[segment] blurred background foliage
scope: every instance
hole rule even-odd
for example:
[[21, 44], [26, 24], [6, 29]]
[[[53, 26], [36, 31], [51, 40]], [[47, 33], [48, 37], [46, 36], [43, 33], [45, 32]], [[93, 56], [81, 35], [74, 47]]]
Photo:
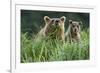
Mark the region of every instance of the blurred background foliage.
[[89, 27], [89, 21], [90, 17], [89, 19], [89, 13], [83, 13], [79, 12], [81, 13], [75, 12], [63, 12], [49, 11], [43, 11], [29, 10], [21, 10], [21, 33], [25, 33], [28, 32], [28, 35], [31, 36], [34, 34], [38, 33], [42, 27], [43, 28], [45, 25], [44, 20], [44, 16], [48, 16], [52, 18], [60, 18], [61, 16], [65, 16], [66, 18], [65, 26], [65, 30], [67, 30], [68, 26], [68, 20], [82, 21], [81, 30], [84, 30], [82, 29], [87, 30]]

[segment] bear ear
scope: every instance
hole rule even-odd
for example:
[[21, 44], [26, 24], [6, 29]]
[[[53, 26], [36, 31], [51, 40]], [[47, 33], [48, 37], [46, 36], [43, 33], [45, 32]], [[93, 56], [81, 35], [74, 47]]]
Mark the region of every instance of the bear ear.
[[69, 24], [72, 24], [72, 20], [69, 20]]
[[50, 17], [46, 16], [44, 16], [45, 23], [46, 22], [48, 22], [52, 19]]
[[67, 17], [63, 16], [60, 18], [62, 22], [65, 22], [66, 18]]
[[80, 21], [79, 24], [80, 26], [82, 23], [82, 21]]

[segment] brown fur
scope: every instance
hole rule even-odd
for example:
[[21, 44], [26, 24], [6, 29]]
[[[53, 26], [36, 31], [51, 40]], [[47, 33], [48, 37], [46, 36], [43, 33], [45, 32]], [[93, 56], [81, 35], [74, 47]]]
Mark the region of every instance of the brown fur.
[[45, 37], [49, 37], [50, 36], [52, 38], [56, 38], [62, 40], [64, 40], [64, 23], [66, 18], [63, 16], [60, 18], [51, 18], [47, 16], [44, 17], [45, 24], [44, 28], [41, 29], [39, 33], [41, 35]]
[[82, 22], [75, 21], [69, 20], [69, 25], [68, 30], [65, 34], [65, 40], [71, 42], [79, 42], [81, 37], [80, 34], [80, 24], [82, 24]]

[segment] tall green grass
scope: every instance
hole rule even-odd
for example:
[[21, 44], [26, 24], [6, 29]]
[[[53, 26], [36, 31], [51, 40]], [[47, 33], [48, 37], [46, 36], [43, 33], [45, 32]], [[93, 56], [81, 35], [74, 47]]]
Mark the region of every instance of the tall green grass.
[[22, 63], [35, 62], [45, 62], [49, 61], [47, 62], [52, 61], [62, 61], [77, 60], [85, 60], [89, 59], [89, 32], [83, 31], [81, 33], [81, 42], [79, 43], [63, 43], [60, 41], [56, 39], [54, 40], [47, 38], [42, 38], [38, 36], [36, 36], [33, 38], [28, 37], [27, 33], [21, 34], [21, 61]]

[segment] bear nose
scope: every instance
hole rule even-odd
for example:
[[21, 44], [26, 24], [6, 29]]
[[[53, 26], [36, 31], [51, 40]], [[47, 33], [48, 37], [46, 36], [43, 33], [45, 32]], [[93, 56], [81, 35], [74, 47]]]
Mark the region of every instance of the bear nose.
[[56, 20], [56, 23], [60, 22], [58, 21], [60, 20]]
[[77, 32], [77, 29], [75, 29], [75, 32]]
[[55, 23], [57, 26], [59, 24], [59, 20], [56, 20]]

